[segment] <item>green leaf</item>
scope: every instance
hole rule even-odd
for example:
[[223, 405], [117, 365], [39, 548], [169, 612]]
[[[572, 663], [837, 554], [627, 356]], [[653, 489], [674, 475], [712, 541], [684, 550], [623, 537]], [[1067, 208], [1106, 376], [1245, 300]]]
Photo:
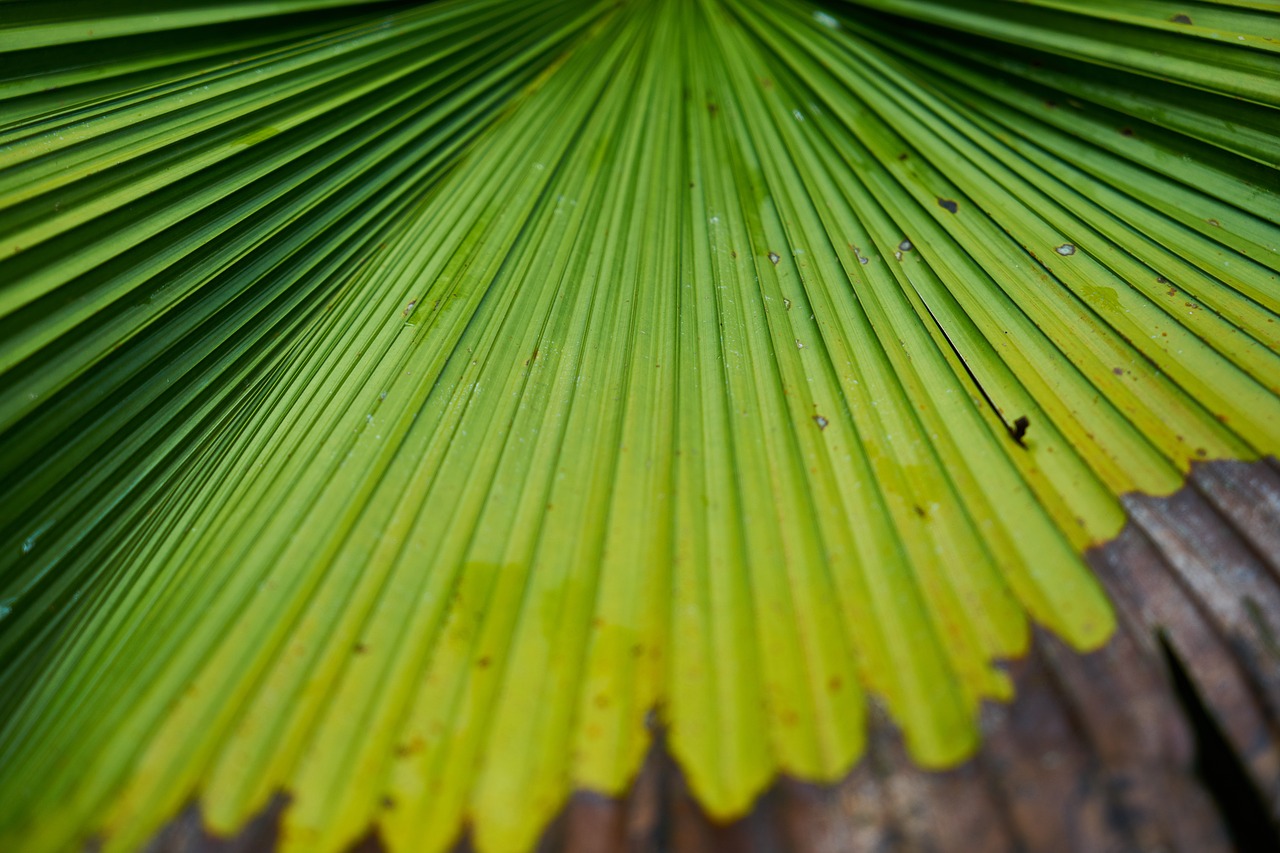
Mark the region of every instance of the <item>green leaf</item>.
[[952, 767], [977, 748], [980, 703], [1014, 698], [1001, 662], [1022, 655], [1037, 624], [1084, 652], [1106, 643], [1116, 619], [1081, 553], [1114, 537], [1125, 521], [1120, 495], [1172, 493], [1198, 460], [1274, 457], [1280, 447], [1279, 16], [1264, 3], [1178, 5], [1164, 0], [832, 3], [721, 0], [577, 3], [452, 0], [436, 3], [93, 3], [68, 1], [0, 7], [0, 679], [0, 850], [62, 850], [99, 838], [108, 850], [137, 849], [193, 798], [215, 832], [231, 833], [286, 791], [283, 848], [342, 850], [376, 826], [391, 850], [445, 850], [469, 824], [479, 850], [528, 849], [574, 788], [624, 793], [650, 745], [654, 712], [700, 803], [717, 819], [741, 815], [779, 773], [821, 783], [842, 778], [863, 754], [869, 703], [885, 708], [921, 766]]

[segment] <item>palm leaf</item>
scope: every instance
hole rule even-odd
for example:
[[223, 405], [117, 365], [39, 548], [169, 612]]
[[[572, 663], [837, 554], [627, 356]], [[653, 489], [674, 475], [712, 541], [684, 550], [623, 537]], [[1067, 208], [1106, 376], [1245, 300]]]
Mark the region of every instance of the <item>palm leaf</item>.
[[[1038, 625], [1081, 653], [1115, 645], [1116, 614], [1141, 622], [1119, 590], [1143, 577], [1122, 562], [1096, 576], [1129, 518], [1165, 552], [1198, 606], [1236, 649], [1273, 754], [1280, 709], [1277, 449], [1280, 445], [1280, 121], [1280, 18], [1268, 4], [1049, 0], [878, 0], [852, 5], [727, 0], [579, 3], [448, 0], [444, 2], [83, 3], [0, 6], [0, 533], [0, 849], [59, 850], [97, 838], [109, 849], [137, 849], [194, 798], [213, 832], [233, 833], [285, 791], [284, 848], [342, 850], [376, 827], [390, 849], [443, 850], [469, 825], [480, 850], [528, 849], [575, 788], [623, 796], [651, 747], [653, 710], [700, 806], [719, 821], [743, 814], [778, 775], [835, 783], [865, 754], [869, 707], [885, 709], [920, 767], [951, 768], [978, 750], [982, 705], [1016, 700], [1007, 662], [1027, 654]], [[1190, 473], [1242, 556], [1183, 541], [1163, 496], [1180, 495]], [[1262, 758], [1249, 765], [1258, 786], [1280, 784]]]

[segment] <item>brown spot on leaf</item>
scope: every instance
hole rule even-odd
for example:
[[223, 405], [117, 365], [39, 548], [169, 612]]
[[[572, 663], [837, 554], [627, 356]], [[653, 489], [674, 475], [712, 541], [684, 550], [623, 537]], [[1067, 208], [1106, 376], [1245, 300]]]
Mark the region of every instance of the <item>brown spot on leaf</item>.
[[829, 423], [827, 419], [821, 415], [814, 415], [812, 419], [816, 423], [820, 430], [825, 430]]
[[770, 251], [768, 255], [769, 260], [775, 265], [779, 264], [780, 260], [780, 256], [775, 252]]
[[1009, 429], [1009, 433], [1012, 439], [1021, 447], [1025, 447], [1024, 439], [1029, 427], [1030, 422], [1028, 417], [1024, 415], [1018, 417]]
[[1186, 13], [1181, 13], [1173, 16], [1170, 20], [1175, 23], [1188, 25], [1192, 25], [1192, 20]]
[[1125, 371], [1119, 367], [1115, 367], [1112, 371], [1115, 375], [1119, 376], [1123, 376]]
[[937, 201], [940, 207], [953, 214], [957, 213], [958, 209], [958, 205], [956, 201], [942, 198], [938, 198]]

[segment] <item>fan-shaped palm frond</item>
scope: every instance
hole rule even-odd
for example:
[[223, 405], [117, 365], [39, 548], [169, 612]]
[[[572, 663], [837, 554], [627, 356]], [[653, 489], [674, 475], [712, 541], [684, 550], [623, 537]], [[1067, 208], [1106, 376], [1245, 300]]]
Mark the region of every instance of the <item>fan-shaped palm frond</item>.
[[[1191, 556], [1170, 564], [1237, 652], [1274, 754], [1280, 707], [1280, 490], [1272, 459], [1241, 470], [1212, 460], [1265, 460], [1280, 449], [1280, 15], [1266, 2], [875, 0], [856, 4], [724, 0], [179, 3], [0, 3], [0, 535], [0, 849], [59, 850], [97, 838], [110, 850], [136, 849], [195, 797], [214, 831], [233, 832], [285, 791], [283, 848], [341, 850], [376, 827], [391, 850], [444, 850], [469, 823], [480, 850], [528, 850], [574, 788], [623, 795], [651, 746], [653, 711], [699, 803], [718, 820], [743, 814], [778, 774], [822, 783], [841, 779], [865, 752], [868, 703], [884, 707], [919, 766], [952, 767], [978, 748], [981, 703], [1016, 698], [1005, 662], [1025, 655], [1037, 625], [1084, 653], [1109, 643], [1116, 611], [1083, 556], [1118, 537], [1128, 517]], [[1176, 513], [1143, 497], [1177, 493], [1195, 465], [1199, 489], [1235, 527], [1247, 551], [1216, 576], [1198, 569], [1204, 543], [1179, 544]], [[1258, 785], [1280, 785], [1280, 771], [1260, 759], [1249, 766]], [[1143, 581], [1119, 562], [1107, 589]]]

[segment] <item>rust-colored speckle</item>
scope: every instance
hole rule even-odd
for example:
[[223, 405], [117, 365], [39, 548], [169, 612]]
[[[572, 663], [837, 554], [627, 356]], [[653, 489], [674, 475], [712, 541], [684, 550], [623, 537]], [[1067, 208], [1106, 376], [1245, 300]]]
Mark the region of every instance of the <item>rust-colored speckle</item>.
[[490, 656], [486, 655], [478, 659], [477, 663], [477, 667], [481, 669], [487, 669], [491, 664], [491, 660]]
[[421, 752], [425, 749], [425, 741], [420, 737], [414, 737], [410, 742], [398, 745], [395, 749], [396, 756], [400, 758], [407, 758]]

